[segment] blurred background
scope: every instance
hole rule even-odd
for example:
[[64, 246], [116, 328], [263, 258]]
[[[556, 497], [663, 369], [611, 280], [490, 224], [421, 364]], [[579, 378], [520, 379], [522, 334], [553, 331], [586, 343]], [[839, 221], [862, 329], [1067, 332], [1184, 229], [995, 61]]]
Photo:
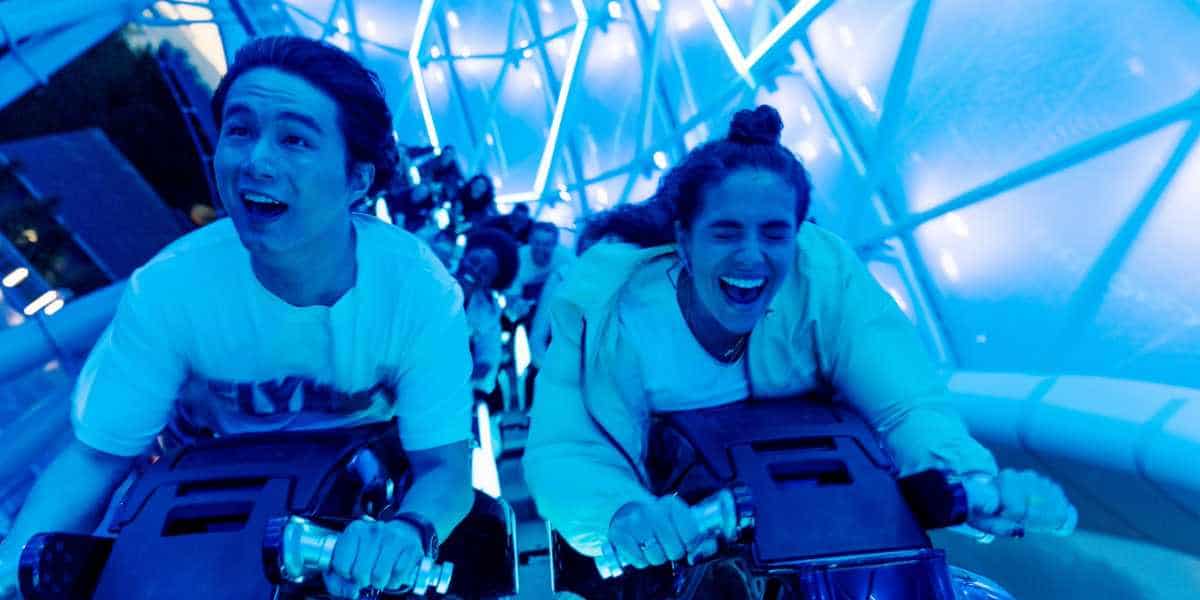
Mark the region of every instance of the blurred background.
[[[1037, 468], [1062, 482], [1081, 509], [1081, 531], [1072, 538], [979, 544], [951, 534], [936, 534], [952, 562], [993, 577], [1020, 598], [1200, 598], [1200, 404], [1200, 3], [1195, 0], [993, 0], [195, 0], [0, 0], [0, 440], [0, 536], [42, 464], [71, 435], [65, 405], [81, 360], [111, 316], [123, 280], [169, 241], [222, 215], [208, 171], [216, 136], [208, 98], [235, 51], [251, 37], [288, 32], [323, 39], [353, 53], [381, 76], [410, 175], [360, 208], [445, 246], [446, 264], [454, 265], [474, 225], [499, 226], [528, 241], [527, 219], [557, 225], [560, 245], [572, 250], [577, 226], [597, 211], [651, 197], [661, 173], [699, 143], [722, 134], [732, 112], [764, 102], [776, 106], [784, 118], [783, 140], [810, 169], [814, 185], [813, 219], [847, 238], [919, 330], [972, 430], [1008, 467]], [[528, 356], [521, 314], [505, 314], [504, 356], [489, 417], [498, 483], [520, 518], [524, 597], [545, 593], [545, 532], [523, 490], [519, 467]], [[482, 204], [467, 182], [479, 174], [493, 197]]]

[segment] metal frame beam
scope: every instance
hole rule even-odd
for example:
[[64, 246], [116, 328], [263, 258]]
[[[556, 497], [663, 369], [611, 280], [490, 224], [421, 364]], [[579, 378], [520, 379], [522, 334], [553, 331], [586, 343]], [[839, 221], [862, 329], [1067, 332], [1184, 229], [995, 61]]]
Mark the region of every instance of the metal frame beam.
[[[904, 204], [903, 190], [894, 176], [877, 173], [883, 166], [872, 160], [872, 153], [855, 128], [835, 89], [817, 65], [816, 54], [805, 31], [799, 37], [803, 50], [798, 67], [843, 153], [866, 183], [870, 192], [868, 201], [874, 203], [886, 228], [894, 223], [897, 209]], [[921, 256], [910, 229], [897, 229], [891, 235], [855, 245], [860, 253], [874, 252], [894, 236], [900, 243], [899, 254], [906, 276], [911, 277], [909, 288], [913, 296], [914, 313], [926, 317], [918, 319], [924, 335], [942, 363], [957, 364], [958, 360], [946, 327], [945, 317], [938, 304], [931, 276], [923, 261], [913, 259]], [[925, 12], [915, 5], [889, 85], [889, 94], [893, 99], [893, 116], [901, 110], [899, 98], [906, 92], [924, 28]], [[891, 141], [881, 138], [877, 146]]]
[[1183, 135], [1161, 171], [1114, 235], [1109, 243], [1092, 265], [1082, 282], [1073, 294], [1067, 309], [1067, 320], [1054, 342], [1049, 346], [1039, 362], [1051, 372], [1060, 370], [1068, 353], [1076, 344], [1084, 329], [1094, 320], [1106, 297], [1106, 291], [1128, 257], [1137, 239], [1175, 177], [1200, 139], [1200, 122], [1194, 121]]
[[450, 81], [466, 126], [468, 135], [473, 148], [477, 148], [481, 141], [466, 95], [466, 91], [456, 65], [456, 59], [453, 54], [453, 46], [444, 9], [437, 13], [435, 20], [447, 59], [446, 63], [450, 76]]
[[[614, 204], [619, 205], [627, 202], [640, 175], [640, 164], [645, 162], [645, 147], [652, 142], [654, 117], [657, 113], [672, 133], [679, 133], [678, 104], [672, 102], [665, 81], [659, 70], [663, 39], [667, 27], [665, 7], [655, 12], [655, 19], [652, 31], [647, 28], [645, 19], [636, 1], [630, 0], [630, 7], [638, 31], [643, 43], [642, 63], [643, 75], [641, 97], [639, 101], [639, 125], [641, 130], [636, 142], [634, 159], [630, 163], [629, 175], [619, 197]], [[686, 150], [681, 142], [676, 150], [681, 151]], [[664, 109], [655, 111], [656, 97], [658, 106]]]
[[474, 158], [469, 162], [469, 167], [472, 172], [482, 172], [489, 150], [493, 146], [486, 143], [487, 135], [492, 134], [494, 147], [502, 169], [506, 171], [507, 167], [506, 156], [503, 149], [503, 141], [496, 126], [495, 118], [500, 102], [500, 97], [509, 72], [521, 59], [524, 48], [518, 48], [514, 43], [516, 36], [516, 29], [522, 9], [514, 3], [509, 15], [506, 38], [506, 51], [502, 57], [502, 62], [496, 80], [491, 87], [487, 96], [487, 105], [483, 123], [485, 143], [477, 148]]
[[[560, 144], [559, 139], [574, 88], [573, 83], [585, 59], [587, 44], [591, 27], [590, 18], [582, 0], [570, 0], [578, 19], [574, 29], [574, 38], [564, 66], [563, 79], [559, 81], [554, 72], [553, 64], [546, 49], [546, 43], [541, 33], [540, 20], [537, 10], [532, 4], [533, 0], [523, 0], [522, 5], [534, 36], [534, 44], [542, 62], [549, 88], [558, 89], [549, 132], [540, 158], [533, 191], [527, 195], [507, 195], [513, 200], [536, 200], [540, 203], [547, 195], [546, 188], [549, 182], [549, 175]], [[570, 135], [566, 139], [568, 161], [577, 178], [584, 173], [577, 149]], [[580, 204], [585, 216], [589, 210], [585, 192], [581, 190]]]
[[1200, 115], [1200, 93], [1186, 100], [1111, 130], [1079, 142], [1055, 153], [1027, 164], [946, 201], [931, 209], [913, 214], [898, 222], [858, 241], [860, 247], [873, 245], [947, 214], [967, 207], [1033, 181], [1068, 168], [1174, 123], [1195, 118]]

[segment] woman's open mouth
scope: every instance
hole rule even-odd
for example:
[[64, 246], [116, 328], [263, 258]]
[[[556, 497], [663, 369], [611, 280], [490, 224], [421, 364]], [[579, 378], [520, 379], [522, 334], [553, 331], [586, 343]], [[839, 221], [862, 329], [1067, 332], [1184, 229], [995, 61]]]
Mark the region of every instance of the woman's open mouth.
[[719, 278], [720, 288], [730, 302], [736, 305], [749, 305], [757, 302], [764, 292], [767, 280], [763, 277], [753, 278], [739, 278], [723, 276]]

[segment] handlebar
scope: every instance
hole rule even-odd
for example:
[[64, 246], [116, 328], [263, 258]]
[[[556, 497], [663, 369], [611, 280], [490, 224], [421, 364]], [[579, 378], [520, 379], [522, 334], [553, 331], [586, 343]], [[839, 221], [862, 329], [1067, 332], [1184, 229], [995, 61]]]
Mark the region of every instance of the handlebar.
[[[692, 506], [690, 510], [700, 529], [703, 537], [733, 540], [754, 527], [754, 514], [748, 490], [741, 486], [721, 490]], [[602, 548], [602, 554], [594, 559], [598, 571], [603, 578], [608, 579], [619, 577], [624, 574], [624, 567], [611, 543]]]
[[[264, 564], [269, 578], [296, 583], [301, 583], [329, 569], [335, 547], [340, 533], [320, 526], [306, 519], [295, 516], [275, 518], [267, 523], [263, 549]], [[372, 600], [383, 595], [411, 593], [422, 597], [431, 589], [440, 594], [447, 594], [453, 574], [454, 564], [446, 562], [441, 563], [428, 556], [421, 560], [414, 581], [397, 589], [379, 590], [369, 588], [362, 593], [361, 600]]]

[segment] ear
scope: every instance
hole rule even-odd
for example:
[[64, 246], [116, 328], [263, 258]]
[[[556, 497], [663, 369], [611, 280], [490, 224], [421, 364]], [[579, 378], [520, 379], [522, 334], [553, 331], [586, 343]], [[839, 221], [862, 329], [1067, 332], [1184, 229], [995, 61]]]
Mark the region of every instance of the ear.
[[689, 258], [687, 257], [685, 248], [690, 246], [690, 239], [687, 231], [685, 230], [680, 222], [677, 219], [674, 224], [677, 253], [680, 257], [685, 267], [689, 267]]
[[375, 172], [375, 168], [373, 164], [368, 162], [359, 162], [354, 165], [351, 170], [348, 183], [348, 189], [351, 203], [366, 195], [374, 180]]

